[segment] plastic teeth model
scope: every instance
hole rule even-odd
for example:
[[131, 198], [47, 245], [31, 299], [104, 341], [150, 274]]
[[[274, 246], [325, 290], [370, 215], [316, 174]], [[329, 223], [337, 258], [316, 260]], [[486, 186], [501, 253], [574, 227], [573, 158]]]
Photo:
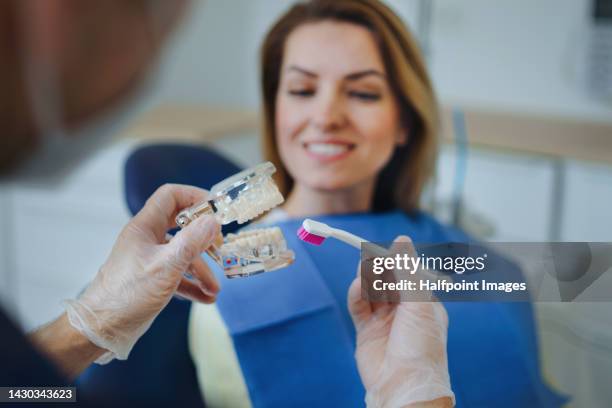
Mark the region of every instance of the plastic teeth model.
[[241, 224], [254, 218], [285, 201], [271, 177], [276, 170], [274, 165], [270, 162], [265, 162], [234, 175], [213, 186], [210, 191], [211, 199], [200, 203], [182, 211], [176, 216], [176, 222], [179, 227], [183, 228], [196, 218], [206, 214], [214, 214], [220, 223], [225, 225], [235, 221]]
[[286, 267], [294, 261], [294, 252], [288, 249], [283, 233], [277, 226], [272, 228], [254, 229], [244, 231], [237, 234], [229, 234], [225, 237], [224, 244], [215, 250], [213, 258], [224, 270], [225, 274], [228, 278], [245, 277]]
[[[210, 191], [211, 199], [197, 204], [182, 211], [176, 216], [176, 223], [182, 229], [198, 217], [208, 214], [214, 215], [221, 224], [228, 224], [234, 221], [242, 224], [281, 204], [285, 200], [271, 177], [276, 170], [272, 162], [265, 162], [234, 175], [214, 185]], [[224, 243], [220, 248], [213, 245], [205, 252], [220, 265], [228, 278], [244, 277], [281, 268], [292, 263], [294, 259], [294, 252], [288, 249], [282, 231], [278, 228], [248, 230], [237, 234], [229, 234], [224, 239]]]

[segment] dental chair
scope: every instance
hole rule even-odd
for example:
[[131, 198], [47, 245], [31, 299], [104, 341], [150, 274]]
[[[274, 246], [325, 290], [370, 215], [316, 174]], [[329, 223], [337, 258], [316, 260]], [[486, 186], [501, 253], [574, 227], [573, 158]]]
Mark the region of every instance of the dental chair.
[[[104, 406], [179, 406], [200, 407], [204, 406], [188, 347], [187, 329], [191, 302], [173, 298], [152, 324], [151, 328], [139, 339], [126, 361], [115, 361], [103, 366], [94, 364], [77, 379], [78, 394]], [[205, 147], [180, 144], [155, 144], [138, 147], [129, 155], [124, 168], [125, 196], [130, 213], [134, 215], [141, 209], [149, 196], [160, 186], [166, 183], [188, 184], [208, 189], [217, 182], [241, 170], [241, 168], [221, 155]], [[238, 228], [237, 223], [222, 227], [226, 234]]]

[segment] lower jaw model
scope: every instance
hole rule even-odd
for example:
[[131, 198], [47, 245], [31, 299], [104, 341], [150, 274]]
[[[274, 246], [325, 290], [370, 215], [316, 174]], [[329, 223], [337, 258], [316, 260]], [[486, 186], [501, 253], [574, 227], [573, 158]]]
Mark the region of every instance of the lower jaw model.
[[295, 256], [293, 251], [289, 250], [282, 231], [277, 227], [270, 228], [251, 229], [235, 234], [228, 234], [224, 239], [224, 243], [209, 254], [223, 269], [227, 278], [245, 277], [286, 267], [294, 261]]

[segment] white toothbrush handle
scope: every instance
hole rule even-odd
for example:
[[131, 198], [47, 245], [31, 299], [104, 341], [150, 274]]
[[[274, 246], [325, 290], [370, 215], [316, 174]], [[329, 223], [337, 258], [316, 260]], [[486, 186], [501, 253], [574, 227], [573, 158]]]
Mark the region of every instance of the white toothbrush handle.
[[[331, 236], [352, 246], [356, 248], [361, 250], [361, 243], [369, 243], [369, 241], [341, 229], [331, 228]], [[389, 255], [389, 253], [387, 250], [376, 245], [371, 244], [367, 248], [374, 253], [374, 255], [381, 257], [385, 257]]]
[[331, 228], [331, 236], [352, 246], [358, 249], [361, 249], [361, 243], [368, 241], [364, 239], [341, 229]]

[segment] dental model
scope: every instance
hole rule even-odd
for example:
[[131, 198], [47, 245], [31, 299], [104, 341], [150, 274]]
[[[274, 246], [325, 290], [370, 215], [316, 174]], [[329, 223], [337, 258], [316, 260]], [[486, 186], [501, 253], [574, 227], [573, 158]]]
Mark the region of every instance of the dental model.
[[[214, 215], [219, 222], [224, 225], [235, 221], [242, 224], [281, 204], [284, 200], [271, 176], [276, 170], [272, 163], [265, 162], [234, 175], [214, 185], [210, 191], [210, 199], [197, 204], [182, 211], [176, 216], [176, 224], [182, 229], [191, 222], [202, 215]], [[255, 229], [236, 234], [229, 234], [224, 240], [224, 244], [218, 247], [214, 244], [205, 252], [224, 269], [225, 275], [229, 278], [250, 276], [259, 273], [278, 269], [293, 263], [294, 253], [288, 249], [281, 229]]]
[[229, 278], [244, 277], [285, 267], [293, 262], [295, 255], [287, 246], [283, 233], [278, 227], [248, 230], [235, 234], [228, 234], [225, 238], [224, 244], [215, 251], [216, 260], [224, 269], [225, 275]]
[[196, 218], [208, 214], [213, 214], [222, 225], [236, 221], [241, 224], [250, 220], [282, 203], [284, 200], [271, 176], [276, 170], [274, 165], [270, 162], [265, 162], [234, 175], [214, 185], [210, 191], [210, 199], [183, 210], [176, 216], [176, 222], [179, 227], [183, 228]]

